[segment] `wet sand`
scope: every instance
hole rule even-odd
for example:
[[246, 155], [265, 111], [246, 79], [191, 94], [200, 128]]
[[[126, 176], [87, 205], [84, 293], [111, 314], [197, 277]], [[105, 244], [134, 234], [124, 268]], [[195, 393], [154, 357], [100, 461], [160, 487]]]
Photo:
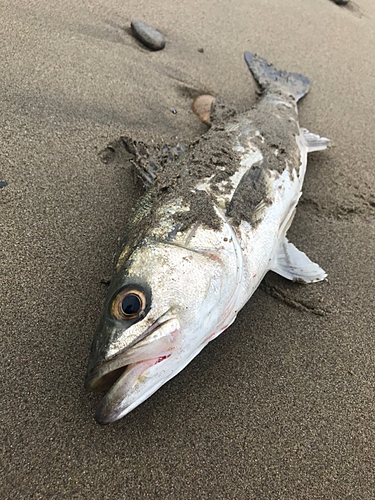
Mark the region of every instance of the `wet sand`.
[[[58, 2], [19, 0], [0, 4], [1, 55], [0, 128], [1, 149], [0, 180], [9, 184], [0, 190], [1, 396], [1, 450], [0, 496], [4, 499], [84, 498], [93, 499], [375, 499], [375, 409], [374, 260], [375, 226], [374, 166], [375, 8], [373, 0], [360, 0], [342, 8], [328, 0], [181, 2], [64, 1]], [[333, 148], [311, 155], [302, 199], [289, 234], [290, 240], [328, 271], [329, 282], [304, 287], [270, 274], [229, 330], [213, 342], [178, 376], [120, 422], [103, 428], [92, 417], [100, 396], [85, 393], [83, 383], [90, 345], [106, 290], [101, 280], [109, 278], [119, 237], [142, 191], [134, 179], [130, 165], [117, 156], [103, 163], [101, 151], [123, 134], [148, 141], [175, 138], [187, 142], [206, 130], [191, 111], [192, 98], [201, 93], [218, 95], [240, 110], [254, 104], [256, 88], [243, 59], [245, 49], [259, 54], [283, 70], [302, 72], [314, 82], [311, 91], [300, 105], [300, 125], [333, 140]], [[166, 34], [165, 50], [152, 54], [129, 35], [130, 20], [141, 19]]]

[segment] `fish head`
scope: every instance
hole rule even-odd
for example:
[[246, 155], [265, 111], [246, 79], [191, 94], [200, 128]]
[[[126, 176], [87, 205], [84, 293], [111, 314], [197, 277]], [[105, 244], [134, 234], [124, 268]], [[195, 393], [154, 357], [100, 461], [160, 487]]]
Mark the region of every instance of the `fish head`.
[[108, 391], [96, 411], [95, 418], [101, 424], [111, 423], [121, 418], [145, 400], [161, 386], [185, 367], [206, 344], [214, 330], [223, 311], [225, 295], [223, 264], [221, 256], [214, 252], [199, 251], [163, 242], [149, 241], [136, 248], [128, 259], [118, 270], [111, 281], [100, 321], [93, 340], [85, 385], [88, 390]]

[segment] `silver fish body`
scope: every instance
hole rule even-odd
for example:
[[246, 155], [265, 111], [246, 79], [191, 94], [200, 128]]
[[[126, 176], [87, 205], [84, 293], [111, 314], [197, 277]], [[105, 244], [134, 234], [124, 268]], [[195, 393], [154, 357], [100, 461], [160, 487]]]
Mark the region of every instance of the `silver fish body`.
[[94, 337], [85, 386], [91, 390], [108, 390], [96, 412], [96, 420], [103, 425], [118, 420], [140, 404], [180, 371], [211, 341], [227, 328], [235, 319], [238, 312], [250, 298], [267, 272], [271, 269], [289, 279], [310, 282], [321, 281], [326, 273], [286, 239], [302, 189], [308, 152], [325, 149], [330, 142], [299, 127], [296, 102], [308, 91], [310, 83], [303, 75], [278, 71], [261, 58], [246, 52], [245, 60], [263, 92], [257, 106], [248, 112], [236, 115], [218, 102], [211, 111], [213, 125], [207, 133], [193, 144], [184, 156], [158, 173], [157, 180], [147, 193], [134, 219], [129, 225], [118, 257], [114, 276], [110, 284], [99, 326]]

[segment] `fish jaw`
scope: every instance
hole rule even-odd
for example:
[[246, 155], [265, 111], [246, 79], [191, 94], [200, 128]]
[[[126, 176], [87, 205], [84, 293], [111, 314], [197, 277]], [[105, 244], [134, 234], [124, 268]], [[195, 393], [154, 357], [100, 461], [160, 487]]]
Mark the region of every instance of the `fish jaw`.
[[95, 413], [95, 420], [102, 425], [106, 425], [114, 422], [122, 418], [147, 399], [169, 380], [179, 373], [186, 365], [190, 360], [185, 363], [183, 357], [168, 355], [131, 364], [127, 366], [123, 374], [117, 381], [101, 401]]
[[179, 322], [177, 318], [171, 318], [160, 325], [148, 336], [136, 344], [101, 364], [88, 373], [85, 383], [86, 389], [94, 391], [109, 390], [101, 402], [96, 412], [95, 417], [99, 424], [106, 424], [116, 421], [144, 401], [163, 384], [163, 380], [154, 388], [160, 378], [149, 379], [147, 384], [142, 383], [145, 379], [145, 372], [155, 365], [160, 365], [178, 351], [182, 343], [182, 336]]
[[229, 326], [229, 324], [216, 334], [210, 334], [202, 343], [194, 343], [187, 341], [175, 352], [168, 355], [143, 361], [129, 365], [112, 388], [101, 401], [96, 411], [95, 416], [96, 421], [103, 426], [114, 422], [122, 418], [147, 399], [159, 389], [163, 385], [184, 369], [201, 351], [209, 342]]
[[133, 409], [144, 401], [159, 388], [161, 384], [155, 385], [154, 381], [145, 388], [144, 379], [150, 380], [150, 368], [157, 364], [162, 363], [163, 358], [154, 358], [129, 365], [125, 368], [124, 372], [101, 401], [95, 413], [95, 420], [102, 425], [106, 425], [114, 422], [120, 419]]

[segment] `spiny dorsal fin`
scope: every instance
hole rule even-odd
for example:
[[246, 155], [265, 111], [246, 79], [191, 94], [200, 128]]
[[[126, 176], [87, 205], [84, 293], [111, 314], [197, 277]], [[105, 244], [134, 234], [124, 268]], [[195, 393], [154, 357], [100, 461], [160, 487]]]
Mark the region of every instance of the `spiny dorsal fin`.
[[159, 144], [148, 145], [140, 141], [135, 140], [125, 135], [122, 140], [127, 150], [134, 155], [132, 162], [135, 168], [136, 173], [141, 180], [146, 190], [148, 190], [153, 184], [157, 177], [157, 174], [165, 165], [175, 161], [187, 152], [189, 148], [188, 145], [178, 143], [177, 145]]

